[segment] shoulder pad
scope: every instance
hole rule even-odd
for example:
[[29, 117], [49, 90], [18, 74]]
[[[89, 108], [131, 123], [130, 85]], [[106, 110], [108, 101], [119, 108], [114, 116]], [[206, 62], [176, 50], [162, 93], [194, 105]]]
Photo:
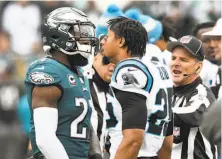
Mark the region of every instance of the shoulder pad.
[[48, 63], [43, 63], [35, 62], [37, 63], [33, 63], [29, 68], [27, 72], [25, 82], [31, 83], [35, 85], [41, 86], [52, 85], [59, 83], [61, 80], [60, 75], [59, 77], [58, 70], [52, 64]]
[[121, 90], [130, 89], [138, 89], [143, 90], [147, 92], [150, 92], [152, 88], [153, 82], [153, 77], [149, 70], [140, 60], [134, 59], [128, 59], [119, 63], [116, 67], [112, 76], [111, 85], [111, 86]]

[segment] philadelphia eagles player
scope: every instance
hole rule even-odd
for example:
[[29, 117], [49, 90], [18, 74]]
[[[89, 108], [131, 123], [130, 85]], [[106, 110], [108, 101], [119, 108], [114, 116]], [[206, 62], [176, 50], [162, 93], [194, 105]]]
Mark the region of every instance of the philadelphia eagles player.
[[[91, 112], [91, 106], [89, 102], [91, 98], [87, 80], [82, 73], [81, 66], [85, 66], [88, 62], [88, 57], [92, 52], [97, 41], [95, 37], [94, 26], [83, 12], [74, 8], [65, 7], [63, 8], [59, 8], [51, 12], [44, 20], [42, 26], [42, 32], [43, 48], [50, 56], [33, 62], [28, 69], [25, 81], [28, 97], [28, 101], [31, 111], [31, 124], [30, 137], [33, 153], [33, 158], [40, 159], [46, 158], [49, 159], [101, 159], [99, 144], [97, 143], [97, 137], [93, 135], [90, 122]], [[97, 145], [89, 146], [95, 142]]]

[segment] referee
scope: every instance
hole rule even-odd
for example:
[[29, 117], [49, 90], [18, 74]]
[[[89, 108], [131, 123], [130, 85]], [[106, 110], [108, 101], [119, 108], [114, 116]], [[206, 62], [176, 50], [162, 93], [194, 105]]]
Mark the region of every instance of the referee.
[[103, 56], [99, 51], [94, 57], [94, 59], [92, 68], [86, 71], [88, 75], [87, 75], [89, 79], [90, 89], [93, 104], [91, 122], [97, 136], [98, 136], [100, 143], [101, 150], [103, 151], [105, 146], [105, 140], [106, 126], [107, 128], [105, 115], [106, 111], [108, 102], [107, 101], [107, 95], [110, 91], [109, 83], [110, 83], [111, 78], [115, 65], [111, 63], [109, 63], [108, 59]]
[[202, 84], [202, 81], [199, 75], [203, 65], [204, 55], [201, 41], [194, 37], [189, 35], [181, 37], [178, 41], [168, 43], [167, 48], [172, 54], [172, 58], [170, 63], [170, 67], [172, 78], [174, 85], [173, 105], [174, 121], [174, 141], [172, 153], [172, 159], [216, 159], [216, 150], [215, 146], [211, 145], [209, 141], [203, 136], [199, 128], [203, 115], [210, 105], [215, 101], [215, 97], [209, 88]]

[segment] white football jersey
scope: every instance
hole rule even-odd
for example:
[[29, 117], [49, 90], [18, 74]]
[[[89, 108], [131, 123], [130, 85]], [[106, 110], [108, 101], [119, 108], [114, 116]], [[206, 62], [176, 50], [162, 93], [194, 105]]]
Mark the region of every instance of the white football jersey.
[[[161, 147], [166, 133], [168, 123], [171, 117], [171, 109], [169, 105], [168, 91], [165, 85], [165, 79], [169, 79], [169, 76], [162, 65], [148, 61], [146, 61], [146, 64], [141, 60], [131, 58], [123, 61], [118, 64], [115, 69], [112, 78], [110, 86], [115, 88], [119, 90], [141, 94], [147, 97], [147, 102], [148, 117], [145, 132], [145, 137], [141, 149], [140, 149], [138, 157], [148, 157], [157, 156], [157, 153]], [[107, 96], [107, 100], [112, 104], [108, 104], [106, 116], [108, 131], [110, 138], [111, 147], [110, 148], [110, 159], [113, 159], [115, 155], [119, 145], [122, 140], [122, 109], [113, 92]], [[151, 117], [156, 119], [154, 123], [150, 123], [149, 121]]]
[[159, 48], [158, 46], [151, 44], [147, 44], [146, 47], [146, 52], [143, 58], [144, 59], [145, 59], [149, 61], [159, 61], [159, 62], [167, 67], [169, 67], [169, 64], [171, 59], [172, 53], [167, 50], [165, 50], [162, 52]]
[[207, 87], [211, 87], [216, 85], [217, 77], [218, 68], [219, 68], [218, 66], [205, 59], [204, 59], [203, 63], [203, 67], [200, 73], [200, 75], [203, 81], [203, 84], [207, 86]]

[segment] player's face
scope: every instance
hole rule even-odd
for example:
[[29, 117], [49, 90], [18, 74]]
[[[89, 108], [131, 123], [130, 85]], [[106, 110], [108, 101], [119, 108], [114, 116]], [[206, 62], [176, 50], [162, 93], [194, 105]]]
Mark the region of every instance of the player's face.
[[212, 48], [210, 47], [208, 41], [207, 43], [208, 39], [207, 41], [208, 38], [205, 38], [207, 37], [202, 34], [209, 31], [210, 31], [214, 28], [213, 27], [209, 27], [207, 28], [203, 28], [199, 30], [197, 34], [197, 38], [201, 40], [203, 43], [203, 47], [206, 60], [207, 58], [210, 62], [211, 60], [215, 60], [214, 57], [214, 52]]
[[109, 29], [108, 28], [108, 33], [101, 41], [101, 50], [102, 54], [110, 58], [111, 62], [113, 62], [118, 61], [117, 57], [119, 53], [119, 48], [120, 38], [118, 38], [116, 34], [112, 31]]
[[111, 81], [111, 79], [115, 66], [114, 64], [110, 63], [106, 65], [105, 65], [102, 63], [103, 55], [102, 56], [99, 52], [94, 59], [94, 61], [93, 65], [99, 75], [104, 81], [109, 82]]
[[[200, 71], [196, 69], [199, 67], [201, 67], [197, 61], [197, 59], [190, 54], [185, 48], [181, 47], [177, 47], [173, 50], [172, 55], [172, 56], [170, 64], [170, 69], [173, 81], [175, 86], [185, 85], [190, 83], [194, 80], [195, 80], [198, 75], [198, 74], [196, 73]], [[184, 74], [186, 74], [189, 76], [184, 76]]]
[[209, 45], [209, 48], [212, 49], [213, 53], [210, 55], [216, 60], [221, 61], [221, 36], [210, 36], [212, 37], [208, 37], [206, 40], [207, 45]]

